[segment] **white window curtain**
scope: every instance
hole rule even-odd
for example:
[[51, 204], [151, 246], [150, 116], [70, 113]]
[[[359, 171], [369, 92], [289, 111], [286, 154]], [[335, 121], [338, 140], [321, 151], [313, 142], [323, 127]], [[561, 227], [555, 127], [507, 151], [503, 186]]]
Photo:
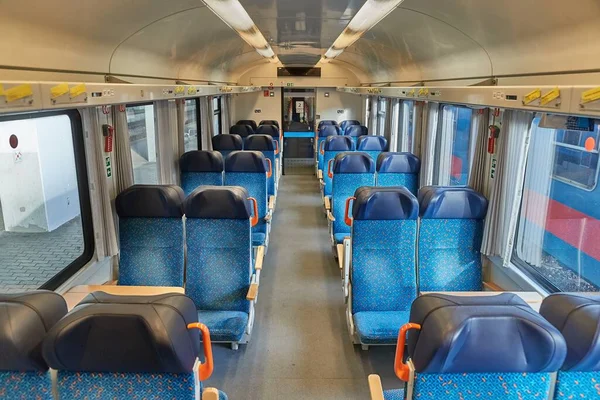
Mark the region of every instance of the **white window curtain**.
[[229, 134], [232, 123], [231, 117], [232, 111], [231, 107], [232, 103], [232, 95], [226, 95], [221, 98], [221, 108], [222, 134]]
[[398, 143], [398, 149], [403, 152], [412, 151], [412, 149], [409, 149], [409, 136], [411, 127], [410, 126], [410, 112], [411, 102], [403, 101], [399, 110], [400, 114], [399, 127], [398, 126], [400, 139]]
[[501, 256], [503, 260], [503, 265], [508, 266], [512, 250], [522, 192], [532, 117], [532, 113], [520, 111], [509, 110], [504, 112], [498, 145], [496, 175], [492, 186], [488, 212], [485, 224], [483, 242], [481, 252], [488, 256]]
[[433, 181], [435, 154], [435, 147], [438, 129], [439, 103], [429, 102], [426, 106], [426, 117], [424, 129], [422, 131], [420, 147], [421, 170], [420, 177], [420, 187], [432, 185]]
[[370, 110], [368, 130], [369, 130], [368, 134], [371, 135], [375, 135], [379, 134], [378, 129], [378, 98], [376, 97], [371, 97], [370, 106], [371, 104]]
[[118, 255], [118, 247], [113, 210], [111, 204], [110, 188], [105, 163], [104, 142], [100, 118], [101, 109], [96, 108], [86, 108], [80, 110], [83, 122], [85, 148], [89, 182], [95, 245], [95, 253], [98, 261], [107, 257]]
[[179, 100], [176, 102], [177, 108], [176, 106], [177, 118], [177, 149], [180, 158], [185, 152], [185, 121], [186, 117], [185, 112], [186, 111], [185, 106], [185, 100]]
[[[531, 134], [530, 145], [531, 150], [528, 155], [523, 197], [521, 209], [521, 216], [527, 216], [527, 218], [520, 218], [519, 222], [516, 246], [516, 250], [520, 259], [534, 266], [540, 266], [542, 262], [544, 234], [544, 228], [548, 211], [555, 153], [555, 130], [549, 139], [547, 132], [534, 132]], [[537, 127], [539, 123], [539, 117], [534, 120], [533, 126]]]
[[452, 160], [453, 140], [456, 129], [457, 111], [455, 107], [451, 106], [444, 106], [442, 109], [442, 119], [438, 131], [438, 150], [435, 159], [438, 163], [434, 163], [435, 172], [433, 181], [435, 185], [446, 186], [450, 186], [450, 179], [452, 164]]
[[200, 124], [201, 130], [201, 138], [202, 150], [212, 150], [212, 137], [214, 136], [213, 131], [213, 116], [212, 101], [212, 97], [208, 96], [209, 97], [201, 97], [200, 100], [201, 122]]
[[178, 152], [178, 125], [176, 104], [174, 100], [164, 100], [155, 102], [155, 114], [157, 130], [157, 152], [158, 158], [159, 180], [160, 184], [178, 184], [178, 163], [179, 159]]
[[487, 109], [473, 111], [473, 115], [471, 129], [471, 143], [474, 143], [471, 154], [472, 160], [470, 169], [468, 185], [475, 190], [483, 194], [487, 197], [488, 195], [485, 190], [486, 186], [486, 165], [488, 158], [487, 154], [488, 128], [489, 113]]
[[370, 128], [370, 112], [371, 96], [366, 96], [364, 100], [364, 125], [368, 128]]
[[112, 111], [113, 125], [115, 130], [113, 140], [114, 176], [116, 191], [117, 195], [134, 184], [134, 179], [132, 159], [127, 119], [126, 107], [124, 106], [113, 106]]
[[401, 103], [400, 99], [392, 99], [392, 101], [389, 124], [391, 137], [389, 143], [389, 152], [397, 152], [401, 145], [404, 140], [403, 133], [401, 129], [402, 111]]

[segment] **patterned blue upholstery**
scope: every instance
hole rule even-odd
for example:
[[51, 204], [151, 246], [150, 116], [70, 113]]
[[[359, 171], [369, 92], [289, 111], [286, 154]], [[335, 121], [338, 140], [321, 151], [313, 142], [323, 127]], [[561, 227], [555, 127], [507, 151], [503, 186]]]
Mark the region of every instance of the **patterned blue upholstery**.
[[266, 233], [266, 223], [264, 220], [268, 210], [268, 205], [267, 182], [266, 174], [262, 173], [251, 173], [225, 172], [225, 185], [230, 186], [240, 186], [245, 188], [248, 192], [250, 197], [256, 198], [258, 204], [259, 218], [259, 224], [252, 228], [252, 233]]
[[268, 190], [268, 195], [276, 195], [276, 185], [277, 175], [275, 172], [276, 163], [278, 156], [275, 155], [275, 151], [276, 147], [275, 142], [278, 142], [278, 138], [272, 137], [268, 135], [258, 134], [249, 136], [246, 140], [245, 145], [246, 150], [261, 152], [265, 157], [271, 161], [273, 172], [271, 177], [267, 178]]
[[417, 196], [418, 192], [418, 186], [420, 166], [420, 161], [417, 157], [410, 153], [396, 152], [382, 152], [377, 159], [377, 186], [405, 186], [413, 195]]
[[323, 180], [325, 184], [324, 193], [326, 196], [332, 194], [332, 178], [328, 175], [329, 162], [334, 160], [336, 155], [343, 152], [354, 151], [354, 146], [349, 138], [345, 136], [329, 136], [325, 142], [324, 147], [323, 170]]
[[44, 372], [0, 372], [0, 399], [7, 400], [50, 400], [53, 398], [52, 393], [52, 379], [48, 370]]
[[413, 174], [395, 173], [389, 173], [385, 174], [379, 173], [377, 175], [377, 186], [385, 186], [389, 187], [394, 186], [403, 186], [407, 188], [412, 194], [416, 196], [418, 191], [418, 186], [419, 182], [418, 175]]
[[183, 222], [181, 218], [120, 218], [119, 225], [120, 247], [119, 276], [119, 285], [140, 286], [183, 286], [184, 254]]
[[[214, 311], [200, 310], [198, 313], [198, 320], [210, 328], [211, 338], [214, 342], [239, 342], [242, 338], [248, 324], [249, 316], [248, 312], [234, 311]], [[245, 297], [247, 290], [247, 286], [244, 295]]]
[[216, 151], [208, 151], [196, 150], [184, 153], [180, 158], [179, 163], [182, 187], [186, 196], [198, 187], [202, 185], [223, 185], [223, 177], [224, 161], [222, 155]]
[[381, 136], [361, 136], [357, 139], [356, 146], [356, 150], [362, 152], [369, 154], [373, 159], [373, 160], [377, 160], [379, 155], [383, 152], [387, 151], [388, 147], [387, 139]]
[[[399, 329], [402, 325], [406, 324], [409, 320], [410, 311], [365, 311], [355, 313], [353, 317], [356, 330], [362, 344], [392, 344], [396, 343]], [[411, 292], [406, 293], [407, 298], [411, 296], [417, 296]]]
[[600, 371], [590, 371], [586, 372], [580, 371], [560, 371], [557, 377], [557, 381], [554, 399], [589, 399], [600, 398]]
[[387, 400], [404, 400], [404, 389], [392, 389], [384, 391], [384, 399]]
[[190, 194], [197, 188], [200, 186], [219, 186], [223, 185], [223, 172], [181, 172], [181, 180], [182, 188], [186, 196]]
[[335, 125], [329, 125], [325, 124], [325, 125], [319, 127], [317, 135], [317, 145], [316, 149], [317, 153], [318, 169], [325, 173], [323, 165], [324, 156], [320, 151], [326, 140], [329, 136], [335, 136], [340, 134], [340, 128]]
[[339, 243], [343, 242], [343, 236], [350, 236], [351, 228], [345, 223], [344, 218], [346, 198], [353, 196], [356, 189], [362, 186], [373, 186], [375, 183], [375, 177], [374, 173], [363, 173], [359, 174], [349, 173], [335, 173], [332, 185], [332, 200], [331, 204], [332, 210], [335, 220], [333, 223], [333, 231], [334, 235], [343, 235]]
[[368, 128], [364, 126], [358, 125], [349, 125], [351, 126], [347, 126], [343, 133], [345, 136], [349, 136], [356, 147], [358, 140], [359, 137], [368, 135]]

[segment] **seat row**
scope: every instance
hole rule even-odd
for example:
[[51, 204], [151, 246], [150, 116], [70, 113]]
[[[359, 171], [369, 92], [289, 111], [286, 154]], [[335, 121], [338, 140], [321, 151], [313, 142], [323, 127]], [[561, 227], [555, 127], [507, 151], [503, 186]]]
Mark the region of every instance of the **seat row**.
[[483, 223], [487, 208], [487, 200], [473, 189], [462, 187], [424, 187], [419, 193], [419, 200], [404, 187], [359, 187], [353, 196], [346, 200], [344, 220], [351, 230], [344, 239], [343, 245], [338, 245], [338, 254], [341, 260], [344, 293], [347, 297], [347, 317], [350, 334], [354, 341], [364, 346], [375, 344], [392, 344], [395, 340], [398, 327], [408, 322], [410, 305], [420, 292], [457, 291], [481, 291], [483, 287], [480, 249], [483, 235]]
[[198, 317], [213, 333], [214, 341], [232, 343], [235, 349], [238, 343], [247, 343], [252, 330], [255, 304], [265, 251], [266, 235], [271, 213], [262, 214], [256, 201], [245, 188], [237, 186], [201, 186], [185, 198], [180, 187], [169, 185], [135, 185], [120, 194], [115, 201], [119, 220], [120, 256], [118, 285], [138, 286], [185, 287], [185, 292], [195, 303]]
[[[377, 159], [378, 155], [383, 152], [388, 151], [388, 146], [387, 139], [381, 136], [377, 136], [361, 135], [355, 142], [349, 136], [328, 136], [325, 140], [320, 142], [316, 161], [317, 169], [317, 174], [319, 177], [324, 176], [329, 169], [331, 162], [339, 152], [357, 151], [365, 152], [370, 155], [373, 159]], [[349, 129], [355, 128], [357, 126], [351, 126]]]
[[463, 297], [440, 294], [430, 294], [419, 297], [411, 304], [410, 323], [399, 328], [394, 369], [397, 376], [406, 383], [406, 389], [392, 389], [383, 391], [379, 375], [369, 375], [371, 400], [415, 399], [419, 398], [476, 400], [484, 398], [533, 400], [546, 399], [587, 399], [600, 398], [600, 294], [563, 293], [550, 295], [543, 300], [539, 313], [535, 312], [529, 305], [515, 294], [506, 293], [496, 296]]
[[[0, 397], [7, 400], [40, 399], [164, 399], [227, 400], [227, 395], [213, 388], [203, 388], [203, 382], [214, 372], [210, 332], [198, 319], [195, 306], [191, 299], [181, 294], [168, 294], [157, 296], [114, 296], [101, 292], [91, 293], [67, 314], [67, 302], [58, 294], [47, 290], [24, 293], [0, 295], [0, 316], [2, 352], [0, 352]], [[206, 361], [200, 363], [202, 352]], [[51, 373], [49, 368], [55, 370], [56, 374]]]
[[276, 149], [276, 153], [275, 157], [278, 162], [278, 170], [281, 174], [281, 156], [283, 149], [283, 142], [282, 133], [278, 122], [274, 120], [264, 120], [257, 126], [255, 121], [251, 120], [241, 120], [230, 128], [229, 135], [238, 135], [241, 139], [241, 143], [238, 139], [233, 140], [236, 143], [231, 143], [231, 138], [223, 138], [215, 139], [216, 137], [228, 135], [218, 135], [212, 138], [213, 145], [213, 149], [220, 150], [216, 147], [224, 147], [220, 151], [243, 150], [238, 146], [241, 144], [245, 150], [262, 150], [258, 148], [251, 148], [256, 146], [256, 143], [247, 147], [246, 143], [251, 135], [266, 135], [272, 138], [275, 143]]
[[[333, 244], [341, 243], [344, 237], [350, 233], [350, 228], [344, 223], [344, 209], [347, 198], [351, 197], [360, 186], [405, 186], [412, 194], [417, 195], [420, 162], [417, 157], [409, 153], [391, 153], [385, 152], [380, 154], [376, 164], [368, 153], [360, 152], [339, 152], [332, 161], [333, 168], [327, 173], [330, 185], [326, 183], [322, 185], [324, 189], [324, 199], [325, 210], [331, 223], [330, 228]], [[332, 188], [328, 191], [329, 185]]]

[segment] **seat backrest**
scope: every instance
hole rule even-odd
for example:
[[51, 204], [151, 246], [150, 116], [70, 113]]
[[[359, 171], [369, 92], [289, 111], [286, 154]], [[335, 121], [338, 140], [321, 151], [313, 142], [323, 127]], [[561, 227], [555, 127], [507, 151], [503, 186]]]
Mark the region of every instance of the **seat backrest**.
[[349, 136], [355, 145], [357, 145], [358, 138], [362, 136], [367, 136], [368, 134], [368, 129], [366, 126], [356, 125], [350, 125], [345, 129], [343, 133], [345, 136]]
[[517, 398], [526, 400], [548, 399], [552, 382], [551, 374], [558, 370], [566, 355], [566, 344], [559, 331], [546, 321], [515, 294], [506, 293], [492, 296], [453, 296], [441, 294], [429, 294], [421, 296], [413, 302], [410, 315], [410, 323], [420, 325], [420, 329], [411, 329], [408, 334], [408, 354], [410, 363], [406, 366], [401, 359], [404, 346], [396, 348], [396, 370], [414, 367], [415, 375], [408, 385], [413, 391], [413, 398], [428, 396], [432, 398], [463, 398], [461, 394], [468, 393], [467, 399], [487, 398], [502, 399]]
[[116, 199], [116, 209], [119, 219], [120, 256], [119, 265], [119, 284], [137, 286], [183, 286], [184, 257], [183, 202], [185, 196], [183, 191], [180, 187], [173, 185], [134, 185], [118, 195]]
[[360, 122], [357, 120], [345, 120], [340, 123], [340, 127], [343, 134], [349, 126], [358, 125], [360, 125]]
[[323, 178], [325, 185], [324, 191], [326, 195], [331, 195], [332, 191], [333, 161], [336, 155], [342, 152], [354, 151], [354, 146], [350, 138], [343, 136], [328, 136], [323, 145]]
[[188, 328], [188, 324], [197, 323], [197, 311], [192, 300], [183, 294], [167, 294], [156, 296], [115, 296], [100, 292], [93, 292], [77, 305], [72, 311], [51, 329], [43, 345], [43, 354], [50, 367], [58, 371], [58, 393], [61, 399], [72, 399], [80, 397], [82, 393], [101, 393], [103, 398], [132, 398], [131, 394], [160, 393], [162, 398], [194, 399], [196, 374], [194, 367], [200, 352], [200, 336], [197, 330]]
[[460, 187], [436, 187], [432, 189], [425, 189], [420, 205], [421, 221], [420, 220], [418, 255], [420, 291], [475, 291], [482, 290], [482, 267], [480, 251], [483, 234], [483, 224], [487, 209], [487, 201], [485, 197], [470, 188]]
[[280, 127], [279, 122], [275, 120], [262, 120], [259, 125], [259, 126], [263, 125], [269, 125], [276, 126], [278, 130]]
[[316, 145], [318, 169], [323, 171], [323, 147], [326, 140], [329, 136], [335, 136], [340, 134], [340, 129], [337, 125], [329, 124], [324, 124], [319, 126], [317, 133], [317, 141]]
[[333, 120], [322, 120], [318, 123], [317, 130], [320, 131], [323, 126], [330, 125], [338, 125], [337, 121]]
[[212, 141], [213, 150], [220, 152], [225, 159], [232, 151], [238, 151], [243, 149], [243, 140], [241, 136], [237, 135], [223, 135], [219, 135], [213, 136]]
[[352, 312], [377, 311], [408, 311], [409, 305], [417, 294], [415, 263], [415, 249], [417, 230], [418, 206], [416, 198], [405, 188], [360, 187], [354, 194], [355, 199], [352, 208], [352, 268], [351, 273], [352, 295]]
[[382, 152], [377, 159], [377, 186], [405, 186], [413, 195], [417, 196], [420, 167], [420, 159], [411, 153], [403, 152]]
[[361, 136], [357, 139], [357, 143], [356, 147], [357, 151], [367, 152], [374, 160], [377, 160], [379, 154], [388, 150], [388, 146], [387, 139], [382, 136]]
[[196, 191], [186, 199], [185, 205], [188, 258], [186, 273], [186, 292], [194, 301], [198, 309], [203, 310], [238, 311], [249, 312], [249, 303], [245, 298], [251, 280], [252, 268], [251, 224], [250, 219], [253, 213], [249, 194], [247, 190], [241, 187], [224, 186], [222, 187], [204, 187]]
[[256, 134], [264, 135], [268, 135], [272, 137], [274, 139], [279, 139], [280, 133], [279, 129], [277, 126], [273, 125], [261, 125], [256, 129]]
[[230, 127], [229, 134], [234, 135], [238, 135], [243, 138], [247, 138], [246, 137], [255, 133], [255, 129], [252, 126], [248, 125], [236, 124], [238, 125], [233, 125]]
[[[245, 143], [245, 149], [249, 151], [257, 151], [262, 152], [265, 157], [271, 161], [271, 165], [275, 170], [277, 165], [276, 160], [276, 155], [279, 151], [279, 144], [275, 139], [275, 138], [269, 135], [259, 134], [248, 136]], [[268, 178], [268, 193], [271, 195], [275, 195], [275, 181], [277, 174], [274, 169], [274, 173]]]
[[346, 233], [350, 236], [350, 227], [345, 223], [344, 218], [346, 199], [353, 196], [356, 190], [362, 186], [375, 186], [375, 164], [372, 158], [368, 154], [359, 152], [343, 152], [337, 154], [333, 161], [332, 196], [332, 210], [335, 220], [333, 223], [333, 233], [336, 234]]
[[240, 120], [235, 124], [238, 125], [247, 125], [251, 126], [254, 131], [258, 128], [256, 121], [252, 120]]
[[223, 177], [224, 163], [223, 156], [218, 151], [191, 151], [183, 154], [180, 159], [179, 163], [181, 174], [181, 186], [186, 196], [198, 187], [202, 185], [218, 186], [223, 184]]

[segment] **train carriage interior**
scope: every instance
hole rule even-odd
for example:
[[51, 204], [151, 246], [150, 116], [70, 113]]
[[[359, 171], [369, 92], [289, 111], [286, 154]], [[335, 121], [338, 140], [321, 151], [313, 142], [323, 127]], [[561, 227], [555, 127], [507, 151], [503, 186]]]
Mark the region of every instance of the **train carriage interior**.
[[481, 400], [600, 399], [600, 33], [598, 0], [519, 0], [491, 1], [471, 0], [19, 0], [0, 3], [0, 400], [157, 400], [434, 399]]

